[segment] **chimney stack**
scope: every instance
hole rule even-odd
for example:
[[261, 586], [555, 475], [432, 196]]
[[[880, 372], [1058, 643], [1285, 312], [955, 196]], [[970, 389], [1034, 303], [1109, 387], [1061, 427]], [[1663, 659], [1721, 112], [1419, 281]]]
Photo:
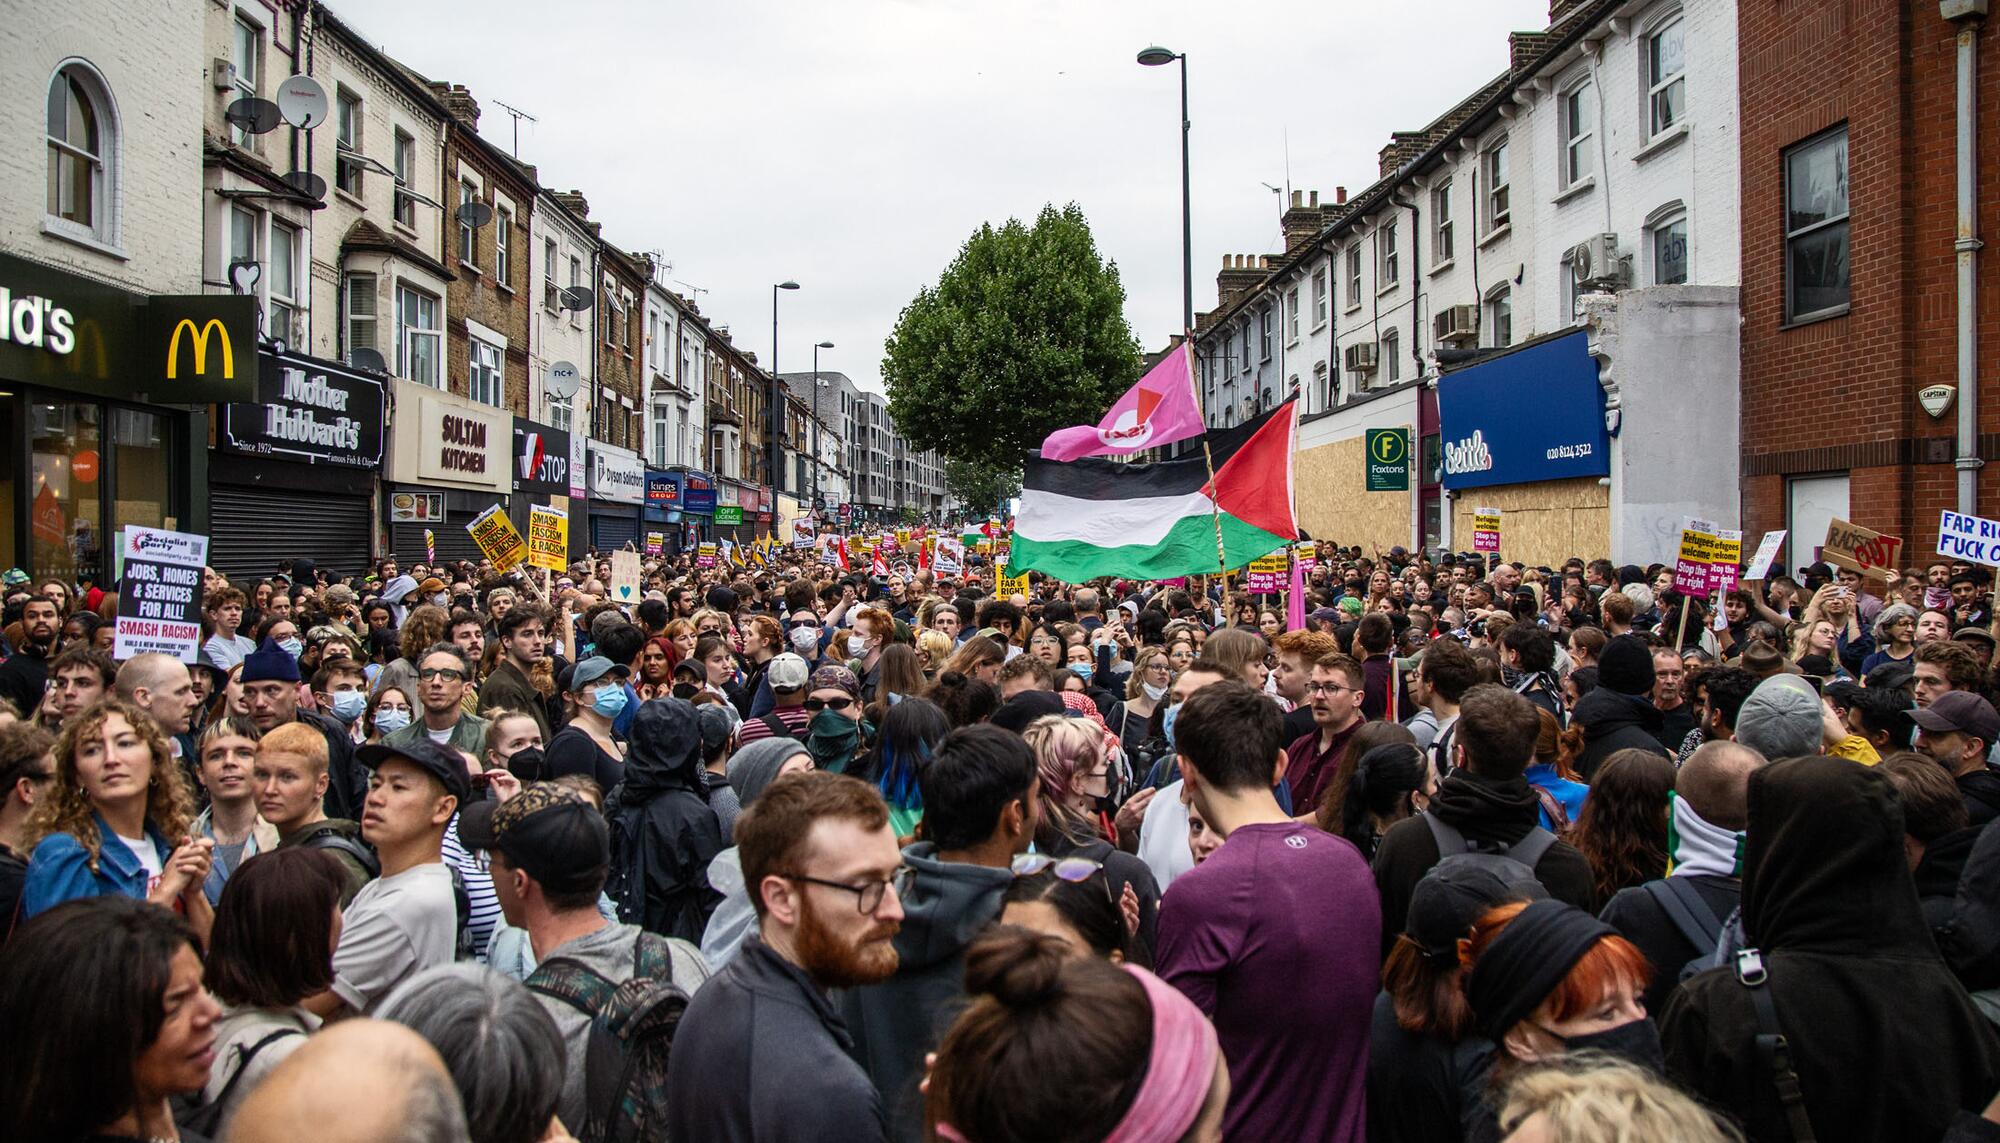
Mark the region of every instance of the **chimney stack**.
[[1345, 205], [1348, 198], [1347, 188], [1343, 186], [1336, 186], [1335, 205]]
[[468, 129], [476, 132], [480, 113], [480, 107], [465, 85], [434, 82], [429, 84], [433, 92], [453, 118]]
[[1281, 216], [1281, 228], [1285, 237], [1285, 253], [1288, 257], [1313, 240], [1327, 224], [1326, 213], [1320, 206], [1318, 191], [1311, 192], [1308, 200], [1307, 192], [1294, 190], [1291, 197], [1291, 208]]
[[1222, 268], [1217, 277], [1218, 309], [1226, 309], [1269, 277], [1268, 258], [1250, 255], [1224, 255]]
[[550, 194], [553, 199], [580, 219], [588, 219], [588, 205], [587, 200], [580, 190], [572, 189], [568, 191], [551, 191]]

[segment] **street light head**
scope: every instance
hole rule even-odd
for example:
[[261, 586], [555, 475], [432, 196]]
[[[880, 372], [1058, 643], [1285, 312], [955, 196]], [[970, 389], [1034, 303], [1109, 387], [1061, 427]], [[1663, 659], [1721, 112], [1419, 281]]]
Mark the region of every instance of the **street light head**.
[[776, 288], [787, 290], [796, 290], [800, 289], [800, 285], [795, 281], [787, 280], [777, 284]]
[[835, 348], [834, 343], [829, 340], [817, 343], [818, 348], [828, 349]]
[[1180, 58], [1179, 54], [1161, 46], [1155, 45], [1141, 50], [1136, 57], [1138, 63], [1145, 66], [1162, 66], [1174, 62]]

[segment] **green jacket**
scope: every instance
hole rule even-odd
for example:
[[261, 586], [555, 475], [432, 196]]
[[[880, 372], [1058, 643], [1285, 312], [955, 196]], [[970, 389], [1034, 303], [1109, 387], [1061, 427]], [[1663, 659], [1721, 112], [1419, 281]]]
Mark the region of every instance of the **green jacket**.
[[[473, 714], [462, 714], [446, 745], [471, 755], [476, 759], [482, 758], [489, 720]], [[426, 734], [425, 724], [420, 716], [411, 724], [384, 737], [383, 743], [393, 748], [415, 743]]]

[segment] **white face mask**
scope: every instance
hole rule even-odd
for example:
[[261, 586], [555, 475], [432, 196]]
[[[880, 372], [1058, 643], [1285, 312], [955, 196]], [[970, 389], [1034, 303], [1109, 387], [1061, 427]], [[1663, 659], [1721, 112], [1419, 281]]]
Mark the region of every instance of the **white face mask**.
[[847, 646], [849, 657], [858, 659], [865, 656], [869, 648], [868, 638], [860, 634], [850, 634], [847, 638]]
[[429, 602], [441, 607], [448, 607], [449, 603], [449, 594], [440, 592], [432, 595]]
[[818, 657], [818, 630], [810, 627], [794, 628], [790, 636], [790, 641], [794, 651], [810, 662]]
[[1168, 690], [1166, 686], [1144, 683], [1141, 688], [1149, 701], [1157, 702], [1166, 696]]

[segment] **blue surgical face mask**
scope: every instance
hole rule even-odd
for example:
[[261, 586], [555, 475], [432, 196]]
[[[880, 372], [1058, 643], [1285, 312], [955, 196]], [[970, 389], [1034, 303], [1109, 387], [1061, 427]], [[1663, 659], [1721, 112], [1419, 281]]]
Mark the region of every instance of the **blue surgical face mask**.
[[614, 719], [623, 712], [627, 704], [627, 696], [622, 685], [611, 685], [600, 688], [593, 699], [591, 706], [596, 713], [607, 719]]
[[343, 691], [331, 696], [331, 712], [342, 724], [351, 724], [364, 712], [367, 701], [367, 695], [360, 691]]
[[301, 655], [303, 648], [303, 642], [295, 637], [279, 640], [278, 646], [296, 659]]
[[378, 709], [374, 719], [377, 732], [385, 735], [407, 727], [411, 721], [410, 712], [393, 709]]
[[1162, 719], [1163, 735], [1168, 746], [1169, 750], [1177, 750], [1175, 738], [1175, 725], [1183, 703], [1174, 703], [1167, 708]]
[[1089, 663], [1072, 663], [1067, 665], [1071, 673], [1086, 681], [1092, 679], [1093, 665]]

